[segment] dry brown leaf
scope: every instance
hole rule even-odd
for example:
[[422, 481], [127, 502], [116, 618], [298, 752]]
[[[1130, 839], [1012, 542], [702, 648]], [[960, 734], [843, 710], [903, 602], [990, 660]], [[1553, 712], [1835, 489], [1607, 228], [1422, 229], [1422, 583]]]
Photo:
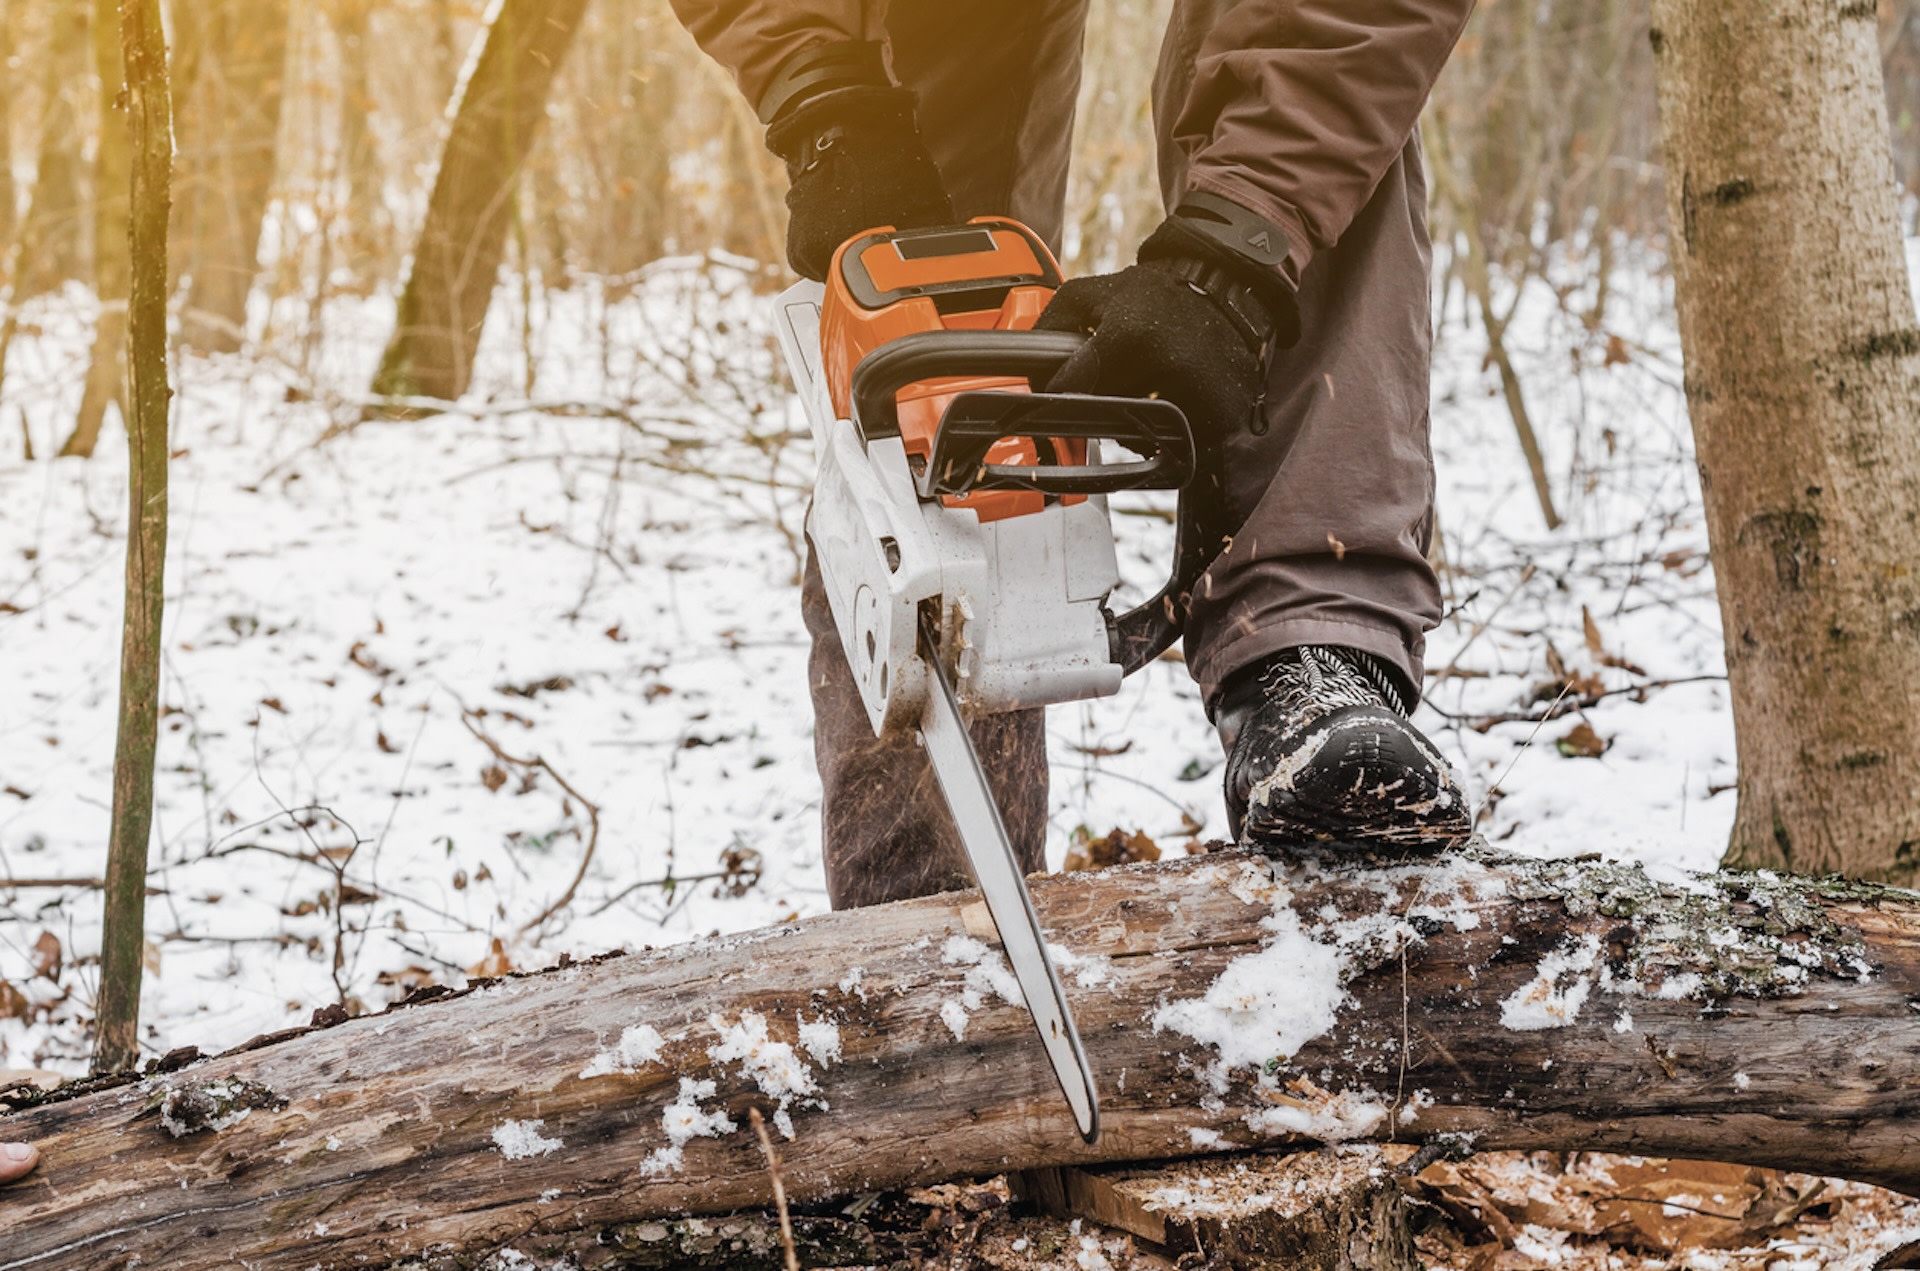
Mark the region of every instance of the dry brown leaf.
[[1628, 345], [1623, 338], [1615, 334], [1608, 334], [1603, 364], [1607, 367], [1628, 364], [1631, 359]]
[[1606, 656], [1606, 650], [1598, 627], [1588, 607], [1583, 605], [1581, 609], [1585, 643], [1590, 653], [1597, 658]]
[[1106, 868], [1114, 865], [1156, 861], [1161, 858], [1161, 851], [1155, 841], [1143, 832], [1128, 833], [1117, 828], [1104, 836], [1096, 837], [1087, 827], [1081, 826], [1072, 833], [1064, 867], [1069, 872]]
[[1565, 758], [1596, 758], [1604, 754], [1610, 745], [1610, 741], [1599, 736], [1589, 724], [1583, 721], [1577, 724], [1565, 735], [1556, 741], [1556, 748]]
[[1767, 1192], [1769, 1171], [1747, 1166], [1692, 1161], [1626, 1160], [1616, 1164], [1609, 1170], [1614, 1186], [1610, 1194], [1593, 1196], [1597, 1215], [1614, 1242], [1657, 1254], [1685, 1249], [1740, 1248], [1764, 1237], [1765, 1232], [1749, 1225], [1748, 1213]]
[[482, 783], [489, 792], [496, 792], [503, 787], [509, 777], [506, 771], [498, 765], [491, 765], [481, 770], [480, 778]]
[[515, 969], [500, 937], [492, 937], [489, 954], [478, 963], [469, 968], [469, 973], [477, 977], [490, 978], [511, 974]]
[[376, 981], [383, 985], [397, 987], [409, 993], [422, 988], [434, 986], [438, 982], [433, 971], [428, 968], [415, 964], [392, 970], [381, 971], [376, 977]]
[[31, 1014], [31, 1003], [10, 981], [0, 980], [0, 1018], [9, 1018], [25, 1021], [29, 1019]]
[[57, 982], [63, 965], [63, 952], [60, 940], [52, 931], [43, 931], [33, 945], [33, 962], [37, 974], [51, 981]]

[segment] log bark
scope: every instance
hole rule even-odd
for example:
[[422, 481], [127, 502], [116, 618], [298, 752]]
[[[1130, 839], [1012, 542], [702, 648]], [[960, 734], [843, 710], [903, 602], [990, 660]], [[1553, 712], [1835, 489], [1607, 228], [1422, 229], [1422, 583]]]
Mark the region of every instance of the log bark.
[[768, 1206], [768, 1173], [747, 1110], [768, 1116], [793, 1203], [1012, 1170], [1368, 1139], [1468, 1148], [1587, 1149], [1741, 1161], [1920, 1190], [1920, 897], [1871, 886], [1749, 874], [1661, 885], [1629, 866], [1476, 856], [1420, 864], [1230, 854], [1035, 880], [1035, 903], [1056, 944], [1105, 1107], [1100, 1143], [1080, 1143], [1020, 1007], [997, 994], [1009, 981], [972, 893], [955, 893], [486, 983], [462, 993], [251, 1045], [222, 1057], [0, 1117], [0, 1138], [37, 1142], [47, 1163], [4, 1197], [9, 1229], [0, 1268], [381, 1266], [430, 1253], [461, 1266], [508, 1249], [538, 1260], [610, 1246], [630, 1224]]

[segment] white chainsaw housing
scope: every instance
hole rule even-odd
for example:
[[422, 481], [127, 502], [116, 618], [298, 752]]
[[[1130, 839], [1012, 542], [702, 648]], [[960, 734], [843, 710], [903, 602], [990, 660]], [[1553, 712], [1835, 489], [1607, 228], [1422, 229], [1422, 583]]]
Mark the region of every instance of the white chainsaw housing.
[[1112, 695], [1121, 687], [1122, 667], [1112, 658], [1107, 600], [1119, 580], [1111, 524], [1103, 497], [983, 524], [973, 512], [919, 499], [901, 439], [891, 436], [866, 445], [853, 421], [836, 416], [822, 371], [819, 332], [823, 286], [802, 281], [777, 301], [778, 335], [814, 437], [819, 466], [806, 528], [850, 666], [877, 735], [917, 728], [930, 688], [916, 633], [922, 603], [937, 603], [943, 655], [951, 660], [956, 695], [970, 717]]

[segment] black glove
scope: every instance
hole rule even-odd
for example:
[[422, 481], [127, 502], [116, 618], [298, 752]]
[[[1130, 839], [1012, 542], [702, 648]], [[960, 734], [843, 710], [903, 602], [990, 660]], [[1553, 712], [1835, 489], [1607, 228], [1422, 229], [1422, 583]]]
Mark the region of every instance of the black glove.
[[910, 229], [950, 222], [954, 213], [938, 172], [914, 122], [914, 94], [899, 87], [862, 85], [832, 89], [782, 112], [767, 128], [767, 146], [787, 163], [790, 185], [786, 200], [790, 211], [787, 246], [789, 262], [800, 276], [823, 281], [837, 247], [859, 232], [885, 225]]
[[[1069, 281], [1061, 287], [1036, 324], [1037, 329], [1081, 332], [1093, 337], [1046, 385], [1046, 391], [1163, 398], [1182, 408], [1200, 445], [1215, 446], [1241, 428], [1265, 429], [1257, 415], [1263, 395], [1266, 352], [1270, 344], [1289, 346], [1298, 339], [1298, 317], [1292, 291], [1276, 269], [1288, 250], [1282, 231], [1223, 199], [1193, 195], [1141, 245], [1138, 264], [1114, 273]], [[1249, 251], [1239, 250], [1238, 239], [1265, 239]]]

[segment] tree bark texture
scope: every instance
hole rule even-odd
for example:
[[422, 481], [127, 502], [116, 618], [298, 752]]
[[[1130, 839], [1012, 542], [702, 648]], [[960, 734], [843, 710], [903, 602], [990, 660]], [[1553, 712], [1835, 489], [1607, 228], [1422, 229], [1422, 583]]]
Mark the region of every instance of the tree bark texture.
[[288, 54], [289, 0], [192, 0], [175, 6], [186, 56], [182, 79], [184, 116], [175, 240], [182, 272], [190, 278], [181, 327], [184, 346], [206, 352], [236, 352], [245, 342], [248, 299], [257, 273], [260, 238], [278, 166], [278, 145]]
[[1686, 377], [1723, 620], [1739, 753], [1739, 805], [1729, 861], [1911, 883], [1920, 877], [1920, 405], [1920, 325], [1906, 281], [1873, 5], [1807, 0], [1731, 6], [1707, 0], [1655, 0], [1653, 14], [1673, 262]]
[[132, 265], [128, 320], [130, 499], [119, 712], [106, 883], [95, 1071], [128, 1069], [139, 1057], [137, 1026], [143, 962], [147, 853], [153, 809], [153, 771], [157, 730], [167, 525], [169, 388], [167, 377], [168, 237], [172, 140], [166, 54], [159, 0], [119, 0], [132, 156], [129, 240]]
[[89, 367], [75, 426], [59, 452], [64, 456], [91, 457], [97, 445], [108, 405], [120, 406], [124, 417], [126, 369], [125, 353], [129, 275], [129, 200], [131, 176], [131, 141], [118, 102], [125, 85], [117, 0], [95, 0], [92, 34], [95, 68], [99, 84], [101, 129], [95, 158], [94, 239], [95, 293], [100, 305]]
[[1667, 887], [1626, 866], [1481, 857], [1419, 864], [1228, 854], [1035, 880], [1035, 902], [1059, 954], [1103, 1103], [1105, 1131], [1096, 1146], [1081, 1143], [1053, 1080], [973, 893], [953, 893], [482, 984], [463, 993], [241, 1048], [225, 1056], [0, 1118], [0, 1139], [37, 1142], [46, 1163], [4, 1197], [10, 1230], [0, 1270], [139, 1265], [174, 1268], [387, 1265], [434, 1249], [470, 1261], [510, 1248], [538, 1260], [619, 1240], [620, 1225], [768, 1206], [769, 1177], [748, 1109], [768, 1116], [793, 1203], [1027, 1168], [1363, 1139], [1438, 1140], [1450, 1147], [1587, 1149], [1718, 1159], [1852, 1177], [1920, 1193], [1920, 898], [1867, 885], [1736, 874]]
[[375, 377], [373, 392], [383, 396], [455, 400], [466, 391], [513, 216], [518, 175], [537, 135], [556, 74], [584, 14], [588, 0], [501, 0], [462, 90], [398, 310], [396, 327]]

